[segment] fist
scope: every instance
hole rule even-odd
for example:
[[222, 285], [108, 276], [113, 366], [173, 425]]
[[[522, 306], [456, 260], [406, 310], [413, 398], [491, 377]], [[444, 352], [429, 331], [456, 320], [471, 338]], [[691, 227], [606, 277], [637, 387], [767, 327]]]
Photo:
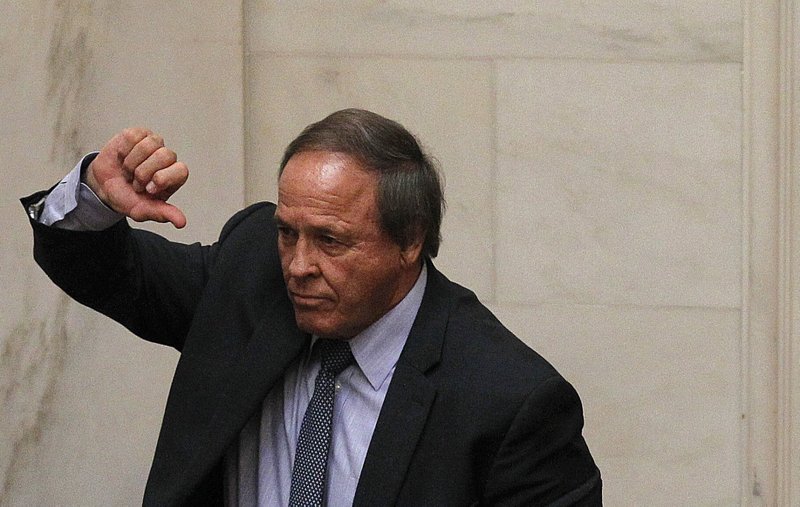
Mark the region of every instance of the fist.
[[112, 138], [102, 149], [96, 158], [90, 164], [85, 173], [85, 182], [105, 204], [114, 210], [137, 221], [171, 222], [177, 229], [186, 225], [186, 218], [181, 210], [165, 201], [188, 180], [188, 167], [183, 163], [178, 161], [176, 153], [165, 146], [163, 138], [146, 129], [138, 128], [131, 128], [123, 131]]

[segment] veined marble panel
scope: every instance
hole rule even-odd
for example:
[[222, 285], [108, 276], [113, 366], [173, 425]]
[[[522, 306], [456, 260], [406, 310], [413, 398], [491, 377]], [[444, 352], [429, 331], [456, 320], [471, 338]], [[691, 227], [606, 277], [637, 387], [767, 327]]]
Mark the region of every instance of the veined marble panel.
[[180, 42], [185, 43], [210, 42], [241, 45], [242, 37], [242, 6], [240, 2], [223, 2], [212, 0], [194, 0], [190, 2], [151, 0], [139, 0], [135, 2], [121, 2], [105, 0], [104, 4], [107, 36], [111, 41], [122, 33], [131, 44], [130, 49], [152, 46], [153, 42], [164, 43]]
[[736, 307], [740, 304], [741, 252], [741, 103], [740, 66], [736, 64], [666, 64], [644, 63], [615, 64], [568, 61], [564, 62], [512, 62], [500, 65], [498, 81], [498, 300], [509, 302], [559, 302]]
[[741, 413], [740, 390], [741, 361], [739, 356], [740, 312], [734, 309], [660, 308], [576, 305], [549, 305], [527, 306], [500, 305], [493, 308], [498, 318], [522, 339], [554, 364], [573, 384], [581, 395], [585, 413], [585, 436], [604, 477], [604, 503], [611, 505], [673, 506], [678, 505], [738, 505], [740, 494], [739, 474], [740, 450], [739, 446]]
[[475, 57], [494, 56], [511, 57], [584, 58], [619, 61], [640, 60], [673, 61], [741, 61], [742, 25], [741, 4], [727, 0], [712, 0], [700, 2], [694, 0], [630, 2], [622, 0], [521, 2], [517, 1], [486, 2], [478, 0], [431, 2], [420, 0], [394, 0], [381, 2], [358, 0], [340, 2], [292, 1], [245, 1], [246, 36], [250, 50], [310, 54], [411, 55]]
[[131, 42], [126, 38], [122, 38], [99, 51], [96, 71], [104, 77], [97, 82], [97, 94], [104, 99], [90, 105], [90, 113], [97, 119], [93, 127], [98, 133], [96, 150], [116, 132], [131, 126], [147, 127], [163, 135], [166, 144], [177, 152], [179, 159], [187, 163], [190, 173], [188, 183], [169, 200], [182, 209], [187, 217], [187, 227], [181, 231], [174, 230], [171, 225], [149, 224], [145, 227], [181, 241], [198, 241], [209, 242], [215, 240], [224, 222], [244, 205], [244, 156], [243, 75], [241, 49], [235, 44], [199, 42], [160, 43], [130, 53], [124, 50]]
[[[0, 152], [3, 181], [0, 215], [5, 239], [0, 244], [0, 286], [15, 297], [6, 298], [0, 315], [0, 404], [0, 503], [7, 505], [128, 505], [140, 502], [175, 361], [176, 352], [140, 342], [119, 326], [69, 301], [34, 264], [31, 254], [31, 232], [17, 198], [56, 183], [89, 149], [97, 149], [120, 128], [138, 124], [160, 130], [194, 170], [188, 188], [176, 197], [191, 222], [180, 239], [213, 241], [224, 219], [243, 204], [243, 147], [241, 15], [238, 7], [204, 5], [203, 12], [149, 2], [135, 6], [100, 0], [69, 0], [61, 2], [5, 2], [0, 9], [0, 83], [3, 148]], [[172, 234], [170, 226], [159, 226], [158, 231]]]
[[3, 437], [0, 449], [0, 501], [12, 505], [10, 493], [19, 490], [18, 474], [24, 472], [26, 460], [38, 454], [41, 435], [51, 416], [50, 408], [64, 365], [64, 356], [70, 342], [64, 321], [71, 305], [65, 296], [43, 286], [50, 283], [33, 263], [30, 228], [17, 198], [39, 189], [49, 187], [61, 177], [60, 166], [78, 150], [81, 134], [64, 126], [75, 118], [87, 88], [85, 64], [91, 57], [91, 43], [97, 39], [91, 20], [85, 17], [91, 6], [86, 2], [43, 3], [7, 2], [0, 9], [0, 94], [0, 115], [4, 120], [0, 125], [4, 148], [0, 153], [0, 169], [5, 183], [0, 190], [0, 220], [4, 233], [0, 248], [0, 284], [6, 292], [0, 312], [0, 433]]
[[[4, 498], [4, 505], [131, 505], [140, 503], [155, 446], [168, 389], [177, 356], [177, 352], [132, 338], [126, 330], [85, 308], [69, 302], [68, 310], [56, 315], [53, 323], [58, 331], [53, 344], [60, 346], [48, 391], [39, 396], [37, 422], [27, 428], [25, 446], [17, 450]], [[47, 365], [23, 361], [22, 368], [33, 372]], [[29, 396], [28, 405], [35, 398]]]
[[308, 124], [321, 119], [336, 110], [347, 107], [358, 107], [368, 109], [398, 121], [415, 134], [442, 166], [448, 203], [443, 230], [444, 241], [437, 266], [453, 278], [469, 286], [485, 299], [492, 296], [491, 262], [493, 238], [492, 217], [492, 192], [494, 159], [493, 130], [494, 121], [492, 68], [488, 63], [441, 60], [412, 60], [388, 58], [284, 58], [257, 54], [249, 56], [247, 83], [247, 187], [248, 201], [277, 198], [277, 170], [284, 148]]

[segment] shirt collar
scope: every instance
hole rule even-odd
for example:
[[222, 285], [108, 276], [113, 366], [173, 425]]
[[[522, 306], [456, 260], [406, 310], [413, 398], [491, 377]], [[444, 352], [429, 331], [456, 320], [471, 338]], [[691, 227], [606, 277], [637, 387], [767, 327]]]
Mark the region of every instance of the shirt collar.
[[404, 347], [420, 306], [427, 282], [427, 268], [424, 262], [418, 279], [413, 287], [397, 305], [370, 326], [350, 340], [351, 350], [358, 365], [374, 389], [378, 390], [392, 372]]

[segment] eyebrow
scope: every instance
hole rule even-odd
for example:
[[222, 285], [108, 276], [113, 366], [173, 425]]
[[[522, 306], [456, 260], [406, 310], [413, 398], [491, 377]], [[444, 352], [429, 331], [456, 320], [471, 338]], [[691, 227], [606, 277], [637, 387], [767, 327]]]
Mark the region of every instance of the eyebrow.
[[[325, 226], [319, 226], [310, 225], [306, 228], [315, 234], [328, 235], [343, 239], [349, 238], [350, 236], [347, 231], [333, 227]], [[292, 226], [283, 220], [276, 214], [273, 217], [273, 221], [277, 227], [287, 227], [292, 228]]]
[[291, 227], [291, 225], [279, 216], [277, 209], [276, 211], [273, 215], [272, 219], [274, 223], [277, 227]]

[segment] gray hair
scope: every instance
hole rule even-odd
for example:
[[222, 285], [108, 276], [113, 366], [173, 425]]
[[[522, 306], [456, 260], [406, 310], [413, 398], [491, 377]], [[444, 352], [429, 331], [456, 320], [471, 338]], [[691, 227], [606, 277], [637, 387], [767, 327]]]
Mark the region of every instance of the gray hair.
[[434, 160], [423, 152], [416, 138], [399, 123], [368, 111], [359, 109], [345, 109], [333, 113], [321, 120], [308, 126], [286, 147], [279, 171], [281, 175], [290, 158], [299, 152], [316, 151], [338, 152], [353, 157], [367, 169], [377, 171], [378, 175], [377, 204], [381, 227], [401, 248], [406, 248], [422, 237], [422, 256], [433, 258], [437, 256], [441, 240], [441, 223], [445, 207], [440, 175]]

